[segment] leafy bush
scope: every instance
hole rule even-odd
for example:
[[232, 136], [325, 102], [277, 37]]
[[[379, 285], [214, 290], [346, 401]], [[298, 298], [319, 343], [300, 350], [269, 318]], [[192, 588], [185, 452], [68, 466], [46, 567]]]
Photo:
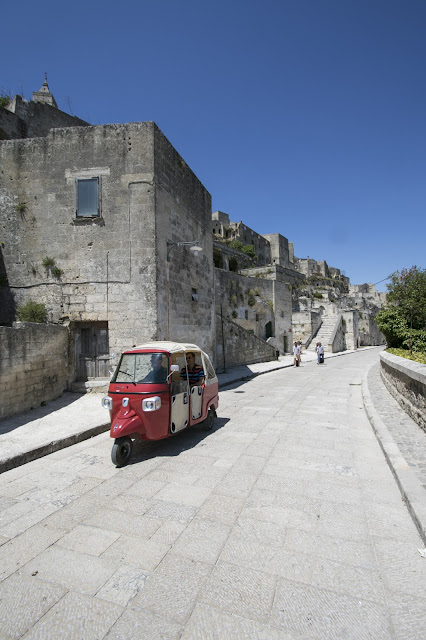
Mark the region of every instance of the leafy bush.
[[229, 243], [229, 247], [230, 247], [241, 252], [245, 254], [254, 261], [257, 260], [257, 254], [256, 254], [253, 246], [251, 245], [243, 245], [243, 244], [240, 240], [234, 239]]
[[407, 329], [407, 336], [403, 342], [404, 347], [410, 349], [410, 345], [412, 350], [412, 351], [426, 353], [426, 330]]
[[383, 307], [378, 313], [375, 319], [377, 325], [380, 331], [385, 335], [386, 341], [389, 347], [396, 348], [401, 348], [408, 328], [405, 320], [400, 313], [397, 307], [392, 306], [390, 307]]
[[252, 245], [244, 245], [241, 250], [244, 253], [250, 258], [254, 261], [257, 260], [257, 255]]
[[391, 281], [388, 285], [387, 305], [380, 310], [376, 317], [376, 324], [385, 336], [389, 347], [398, 348], [408, 347], [409, 351], [426, 351], [426, 270], [414, 266], [409, 269], [403, 269], [392, 274]]
[[238, 240], [233, 240], [229, 243], [229, 247], [230, 247], [236, 250], [241, 251], [243, 247], [244, 246], [242, 242]]
[[17, 311], [17, 316], [20, 321], [25, 322], [46, 323], [46, 309], [44, 304], [29, 300], [26, 304], [19, 307]]

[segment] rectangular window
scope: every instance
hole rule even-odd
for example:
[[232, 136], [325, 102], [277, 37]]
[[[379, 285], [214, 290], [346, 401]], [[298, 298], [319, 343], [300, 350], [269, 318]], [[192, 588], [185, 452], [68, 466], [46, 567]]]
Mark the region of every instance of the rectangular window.
[[99, 204], [100, 200], [99, 193], [99, 177], [87, 178], [89, 179], [76, 178], [75, 182], [76, 186], [76, 217], [100, 217], [100, 209]]

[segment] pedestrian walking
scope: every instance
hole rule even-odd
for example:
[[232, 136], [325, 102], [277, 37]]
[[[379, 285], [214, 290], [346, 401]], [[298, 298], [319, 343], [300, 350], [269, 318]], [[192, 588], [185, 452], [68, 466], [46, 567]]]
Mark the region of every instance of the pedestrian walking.
[[320, 364], [324, 362], [324, 348], [319, 341], [316, 345], [315, 352], [316, 350], [317, 356], [317, 364]]
[[300, 360], [300, 351], [301, 347], [300, 347], [298, 342], [296, 341], [295, 340], [293, 349], [294, 361], [294, 366], [299, 366]]

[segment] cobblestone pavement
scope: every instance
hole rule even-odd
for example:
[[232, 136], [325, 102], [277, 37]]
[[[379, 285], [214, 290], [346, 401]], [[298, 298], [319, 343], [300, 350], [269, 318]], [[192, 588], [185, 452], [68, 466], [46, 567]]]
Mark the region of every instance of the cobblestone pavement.
[[252, 640], [424, 640], [426, 636], [426, 561], [417, 550], [423, 546], [364, 410], [360, 385], [367, 367], [378, 360], [378, 350], [368, 350], [329, 360], [323, 365], [305, 361], [300, 368], [282, 369], [233, 386], [220, 394], [220, 412], [213, 432], [186, 431], [168, 440], [138, 445], [128, 467], [116, 469], [110, 461], [111, 441], [106, 433], [0, 474], [0, 638], [106, 640]]
[[371, 367], [368, 373], [368, 385], [373, 403], [382, 418], [395, 441], [401, 453], [416, 475], [422, 485], [426, 489], [426, 433], [406, 414], [402, 411], [400, 406], [397, 402], [387, 390], [380, 376], [380, 365], [377, 363]]

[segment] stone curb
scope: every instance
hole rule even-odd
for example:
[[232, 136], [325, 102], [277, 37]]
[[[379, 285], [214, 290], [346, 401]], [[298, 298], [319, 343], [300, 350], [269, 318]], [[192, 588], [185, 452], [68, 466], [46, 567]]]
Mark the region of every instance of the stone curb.
[[394, 440], [373, 404], [370, 394], [367, 380], [368, 370], [364, 375], [361, 387], [364, 407], [368, 418], [389, 466], [395, 478], [401, 493], [403, 499], [426, 547], [426, 510], [425, 491], [416, 476], [407, 463]]
[[102, 433], [110, 429], [110, 423], [94, 426], [84, 431], [56, 440], [32, 450], [30, 450], [0, 461], [0, 474], [27, 463], [55, 452], [59, 450], [73, 445]]

